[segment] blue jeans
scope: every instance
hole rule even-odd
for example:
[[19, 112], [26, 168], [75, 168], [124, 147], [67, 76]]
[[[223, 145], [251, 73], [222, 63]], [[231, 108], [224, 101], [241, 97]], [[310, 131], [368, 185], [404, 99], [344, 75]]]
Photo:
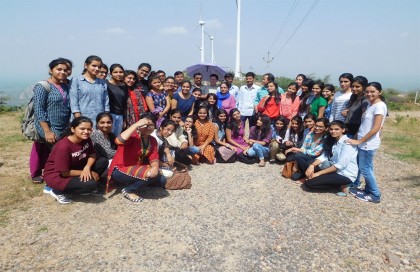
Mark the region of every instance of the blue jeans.
[[364, 177], [366, 185], [365, 186], [365, 193], [374, 195], [375, 196], [380, 197], [381, 195], [380, 191], [377, 185], [376, 179], [374, 175], [374, 170], [373, 159], [376, 152], [376, 150], [363, 150], [359, 148], [358, 151], [358, 163], [361, 174]]
[[116, 182], [125, 186], [124, 190], [125, 189], [127, 193], [137, 193], [137, 192], [140, 188], [147, 187], [160, 187], [164, 188], [166, 184], [166, 178], [162, 175], [158, 174], [156, 177], [145, 180], [134, 177], [126, 174], [116, 169], [112, 172], [112, 176], [111, 178]]
[[188, 147], [189, 149], [188, 155], [189, 153], [189, 155], [198, 154], [200, 151], [199, 147], [194, 146], [190, 146]]
[[248, 149], [247, 154], [248, 156], [253, 157], [257, 157], [261, 160], [262, 160], [269, 155], [269, 147], [263, 146], [262, 145], [258, 143], [254, 143], [250, 149]]
[[119, 115], [111, 113], [111, 114], [113, 118], [113, 127], [112, 132], [117, 138], [122, 131], [123, 127], [123, 115]]

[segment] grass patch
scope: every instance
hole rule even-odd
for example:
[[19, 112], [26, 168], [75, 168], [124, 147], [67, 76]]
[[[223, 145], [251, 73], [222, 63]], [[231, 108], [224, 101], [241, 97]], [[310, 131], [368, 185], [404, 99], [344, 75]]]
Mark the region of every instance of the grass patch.
[[407, 117], [397, 114], [395, 118], [388, 118], [385, 124], [382, 139], [386, 152], [391, 154], [397, 157], [398, 159], [409, 162], [420, 162], [420, 118], [414, 117]]

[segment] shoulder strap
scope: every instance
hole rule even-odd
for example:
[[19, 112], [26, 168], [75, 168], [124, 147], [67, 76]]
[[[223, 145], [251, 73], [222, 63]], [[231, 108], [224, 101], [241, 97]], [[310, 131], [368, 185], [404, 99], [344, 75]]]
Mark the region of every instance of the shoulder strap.
[[42, 81], [40, 81], [36, 84], [40, 84], [48, 93], [51, 91], [51, 87], [48, 81], [44, 80]]

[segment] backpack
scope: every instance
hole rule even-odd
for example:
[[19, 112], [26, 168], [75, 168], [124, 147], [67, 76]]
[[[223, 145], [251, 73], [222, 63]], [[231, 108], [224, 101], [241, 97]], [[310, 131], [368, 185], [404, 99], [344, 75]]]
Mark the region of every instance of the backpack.
[[[35, 124], [34, 103], [34, 98], [33, 95], [26, 107], [22, 121], [22, 133], [30, 140], [35, 141], [39, 141], [41, 138], [38, 134], [36, 130]], [[49, 93], [51, 90], [50, 84], [46, 81], [40, 81], [36, 84], [39, 84]]]

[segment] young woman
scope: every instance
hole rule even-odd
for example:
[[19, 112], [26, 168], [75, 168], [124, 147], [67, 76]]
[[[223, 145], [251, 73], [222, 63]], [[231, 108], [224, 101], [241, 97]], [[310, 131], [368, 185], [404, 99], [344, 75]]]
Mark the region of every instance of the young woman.
[[148, 63], [142, 63], [138, 66], [137, 73], [138, 80], [135, 86], [135, 88], [139, 89], [142, 92], [143, 96], [146, 96], [149, 91], [149, 83], [147, 79], [152, 69], [151, 65]]
[[175, 150], [170, 148], [169, 144], [166, 139], [171, 135], [172, 135], [175, 129], [176, 123], [171, 120], [164, 120], [159, 128], [152, 134], [156, 139], [158, 143], [159, 163], [161, 168], [169, 170], [173, 167], [175, 160]]
[[[102, 64], [101, 58], [94, 56], [90, 56], [85, 60], [83, 73], [80, 77], [73, 78], [70, 90], [70, 105], [74, 117], [86, 116], [93, 121], [100, 112], [108, 112], [110, 111], [108, 94], [106, 81], [97, 77], [99, 68]], [[94, 121], [94, 126], [96, 125]]]
[[293, 82], [289, 84], [286, 93], [281, 95], [280, 104], [280, 115], [283, 116], [289, 120], [290, 120], [295, 116], [298, 114], [300, 99], [297, 95], [297, 92], [299, 88], [298, 84]]
[[302, 119], [308, 112], [309, 106], [314, 98], [312, 94], [312, 89], [314, 82], [312, 79], [308, 78], [303, 81], [301, 86], [302, 92], [300, 96], [300, 102], [298, 112]]
[[115, 135], [112, 131], [113, 125], [113, 116], [109, 113], [104, 112], [99, 114], [96, 118], [96, 128], [91, 135], [91, 139], [94, 144], [95, 152], [96, 150], [97, 157], [102, 157], [106, 158], [110, 161], [112, 160], [116, 152], [117, 146], [115, 143]]
[[335, 87], [331, 84], [326, 84], [325, 83], [324, 88], [322, 91], [322, 96], [326, 99], [328, 104], [327, 105], [325, 109], [324, 116], [329, 119], [330, 117], [332, 105], [333, 97], [334, 99]]
[[119, 64], [112, 64], [110, 67], [110, 72], [111, 78], [107, 82], [107, 86], [108, 94], [109, 98], [110, 112], [113, 118], [113, 131], [114, 135], [119, 135], [124, 127], [128, 95], [128, 91], [127, 87], [124, 82], [125, 72], [123, 67]]
[[[168, 143], [168, 147], [175, 152], [175, 159], [179, 162], [187, 165], [191, 164], [191, 159], [187, 156], [191, 154], [189, 148], [187, 136], [184, 134], [184, 130], [182, 126], [183, 124], [181, 117], [181, 111], [176, 109], [170, 112], [170, 118], [175, 124], [175, 128], [173, 133], [169, 136], [166, 139]], [[193, 125], [193, 121], [191, 119], [191, 125]]]
[[269, 146], [271, 138], [271, 120], [269, 116], [263, 114], [257, 119], [256, 126], [250, 127], [249, 139], [245, 139], [249, 147], [245, 151], [246, 155], [250, 157], [256, 157], [260, 160], [258, 166], [263, 167], [265, 166], [265, 157], [268, 157], [269, 153]]
[[295, 162], [295, 166], [298, 171], [292, 175], [292, 180], [298, 180], [305, 177], [305, 173], [309, 165], [318, 157], [322, 154], [324, 148], [325, 134], [328, 128], [328, 119], [324, 118], [318, 118], [313, 131], [309, 132], [305, 138], [303, 144], [301, 148], [294, 147], [287, 150], [286, 153], [294, 152], [293, 159]]
[[303, 133], [304, 129], [303, 122], [300, 116], [294, 116], [291, 120], [290, 124], [290, 128], [287, 129], [284, 139], [283, 144], [283, 148], [282, 146], [285, 156], [286, 154], [286, 161], [291, 162], [289, 161], [293, 161], [293, 156], [290, 156], [294, 153], [289, 153], [285, 151], [293, 147], [295, 147], [300, 148], [302, 145], [304, 137], [303, 138]]
[[358, 146], [358, 164], [360, 168], [360, 171], [365, 180], [365, 190], [360, 190], [356, 188], [350, 190], [351, 193], [361, 200], [371, 202], [378, 203], [380, 202], [381, 194], [374, 175], [373, 168], [373, 158], [380, 145], [380, 131], [384, 123], [387, 112], [387, 107], [380, 97], [382, 90], [381, 84], [377, 82], [370, 82], [367, 86], [365, 91], [369, 104], [363, 115], [360, 127], [357, 134], [357, 139], [351, 140], [347, 140], [347, 143]]
[[180, 110], [182, 120], [185, 120], [186, 117], [193, 114], [195, 100], [196, 100], [194, 96], [190, 93], [191, 87], [191, 83], [188, 81], [183, 81], [181, 85], [181, 91], [176, 93], [173, 95], [173, 99], [171, 101], [171, 110], [176, 110], [174, 109]]
[[307, 79], [307, 77], [303, 74], [298, 74], [295, 79], [295, 83], [298, 84], [299, 87], [297, 89], [297, 96], [300, 97], [303, 91], [301, 88], [303, 81]]
[[[49, 70], [50, 78], [45, 82], [36, 84], [34, 88], [34, 106], [35, 128], [38, 134], [41, 138], [41, 141], [34, 141], [32, 147], [29, 162], [31, 177], [33, 183], [43, 183], [42, 171], [53, 146], [58, 140], [62, 138], [70, 120], [70, 102], [68, 86], [65, 82], [68, 75], [67, 70], [69, 69], [65, 59], [60, 58], [53, 60], [49, 63]], [[49, 88], [49, 90], [45, 89], [44, 85]]]
[[325, 98], [321, 95], [324, 88], [324, 83], [321, 81], [315, 81], [312, 90], [313, 99], [309, 106], [309, 113], [311, 113], [316, 116], [314, 117], [316, 118], [320, 118], [324, 117], [324, 115], [325, 109], [328, 103], [327, 102]]
[[345, 122], [347, 130], [347, 136], [352, 139], [353, 139], [359, 129], [361, 122], [363, 112], [365, 111], [369, 103], [368, 99], [366, 99], [364, 93], [366, 88], [368, 84], [368, 80], [362, 76], [356, 76], [352, 84], [352, 94], [346, 108], [341, 114], [346, 117]]
[[[189, 148], [189, 154], [195, 154], [200, 153], [200, 151], [199, 147], [195, 146], [195, 142], [197, 137], [198, 137], [196, 128], [194, 125], [196, 121], [196, 117], [192, 115], [190, 115], [185, 119], [184, 126], [184, 134], [186, 137], [188, 141]], [[197, 164], [196, 160], [194, 163]]]
[[275, 82], [269, 82], [268, 84], [267, 82], [268, 95], [262, 98], [260, 102], [257, 107], [259, 113], [262, 114], [267, 115], [270, 119], [274, 121], [280, 114], [281, 100], [280, 95], [278, 91], [278, 84]]
[[287, 118], [280, 116], [276, 118], [272, 132], [271, 141], [269, 146], [270, 148], [270, 158], [269, 162], [271, 163], [275, 163], [276, 159], [276, 157], [279, 161], [283, 161], [287, 158], [286, 157], [282, 151], [283, 142], [285, 139], [287, 128], [289, 123]]
[[163, 87], [164, 91], [168, 94], [170, 100], [172, 100], [173, 97], [177, 90], [177, 86], [176, 86], [174, 77], [170, 76], [168, 76], [167, 78], [166, 76]]
[[106, 64], [102, 63], [103, 64], [99, 66], [99, 71], [97, 75], [98, 78], [106, 80], [105, 79], [107, 78], [109, 70], [108, 66]]
[[217, 101], [217, 95], [214, 93], [209, 93], [208, 95], [207, 93], [206, 99], [207, 103], [207, 107], [209, 111], [209, 119], [212, 121], [216, 120], [215, 119], [216, 113], [218, 110]]
[[240, 112], [237, 108], [233, 108], [235, 109], [232, 109], [229, 115], [230, 116], [228, 126], [227, 124], [226, 131], [226, 139], [229, 144], [235, 147], [236, 151], [238, 155], [242, 153], [246, 150], [248, 149], [248, 145], [244, 138], [245, 134], [245, 126], [244, 122], [241, 121], [241, 116]]
[[226, 110], [229, 115], [230, 113], [230, 111], [236, 107], [236, 101], [234, 96], [229, 93], [229, 87], [227, 83], [226, 82], [222, 82], [220, 85], [220, 92], [217, 93], [217, 104], [218, 108], [222, 108]]
[[128, 127], [135, 123], [139, 120], [140, 115], [148, 111], [147, 105], [144, 97], [142, 92], [140, 88], [136, 87], [137, 79], [137, 73], [131, 70], [125, 70], [125, 76], [124, 81], [128, 89], [127, 105], [126, 116], [126, 126]]
[[193, 162], [205, 162], [211, 164], [215, 163], [215, 154], [214, 147], [210, 144], [213, 140], [215, 132], [214, 126], [212, 122], [208, 118], [208, 111], [207, 107], [200, 107], [198, 111], [198, 119], [195, 121], [194, 125], [197, 131], [197, 136], [194, 142], [195, 146], [199, 147], [200, 151], [199, 153], [193, 155]]
[[[323, 154], [309, 165], [305, 173], [307, 179], [304, 183], [306, 187], [311, 189], [338, 188], [342, 189], [338, 195], [343, 196], [347, 196], [347, 188], [349, 184], [355, 181], [358, 172], [357, 159], [357, 147], [345, 143], [349, 139], [345, 134], [345, 124], [341, 121], [334, 121], [329, 124], [329, 133], [325, 141], [324, 150]], [[325, 163], [325, 161], [329, 165], [322, 169], [318, 168]]]
[[81, 116], [74, 119], [71, 123], [69, 136], [65, 137], [55, 145], [45, 165], [44, 179], [48, 186], [53, 189], [48, 192], [60, 203], [65, 204], [72, 202], [64, 194], [78, 194], [91, 193], [97, 188], [99, 178], [106, 169], [108, 165], [108, 160], [104, 158], [100, 158], [96, 159], [96, 154], [90, 136], [92, 129], [92, 122], [89, 118]]
[[108, 172], [108, 176], [107, 191], [111, 190], [114, 182], [121, 184], [126, 187], [121, 191], [124, 197], [133, 202], [139, 202], [143, 200], [138, 194], [138, 190], [144, 187], [151, 186], [164, 187], [166, 183], [166, 178], [159, 173], [159, 164], [158, 145], [156, 139], [151, 134], [155, 128], [154, 116], [148, 113], [141, 115], [140, 120], [128, 128], [119, 135], [116, 140], [118, 148]]
[[149, 111], [155, 115], [157, 120], [156, 124], [158, 128], [170, 109], [170, 101], [168, 96], [166, 92], [161, 89], [161, 82], [159, 76], [153, 76], [150, 81], [150, 88], [151, 88], [149, 92], [146, 96], [146, 101]]
[[225, 132], [228, 122], [228, 115], [225, 109], [220, 109], [216, 111], [214, 123], [215, 128], [214, 141], [216, 148], [221, 147], [219, 146], [224, 146], [231, 149], [236, 151], [236, 148], [232, 146], [228, 143], [226, 141], [226, 130]]
[[331, 112], [329, 120], [331, 121], [336, 120], [345, 121], [345, 116], [342, 115], [343, 110], [345, 110], [348, 102], [350, 99], [352, 92], [351, 87], [353, 80], [353, 75], [349, 73], [343, 73], [339, 78], [340, 85], [341, 89], [341, 91], [335, 93], [334, 98], [332, 104]]
[[61, 60], [65, 60], [63, 61], [67, 64], [67, 68], [68, 67], [66, 71], [67, 77], [62, 83], [66, 84], [70, 89], [71, 84], [71, 80], [70, 77], [72, 74], [73, 65], [72, 61], [71, 61], [68, 59], [62, 58], [58, 58]]
[[303, 138], [305, 138], [308, 133], [312, 131], [315, 125], [317, 118], [316, 120], [316, 116], [310, 113], [306, 115], [305, 116], [303, 119], [304, 125]]

